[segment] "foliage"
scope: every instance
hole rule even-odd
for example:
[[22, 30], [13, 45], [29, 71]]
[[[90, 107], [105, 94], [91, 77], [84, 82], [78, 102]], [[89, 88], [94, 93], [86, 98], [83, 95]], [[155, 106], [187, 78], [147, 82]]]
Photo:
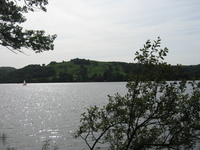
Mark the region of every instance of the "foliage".
[[45, 67], [38, 65], [30, 65], [20, 69], [18, 69], [14, 71], [9, 73], [6, 77], [2, 78], [5, 79], [1, 81], [1, 78], [0, 81], [2, 82], [6, 82], [20, 83], [24, 80], [27, 80], [29, 82], [49, 82], [48, 77], [55, 75], [55, 70], [50, 67]]
[[7, 47], [11, 51], [15, 52], [15, 50], [22, 52], [20, 49], [23, 47], [25, 48], [29, 48], [33, 50], [37, 53], [48, 50], [53, 50], [54, 46], [53, 41], [55, 40], [56, 36], [57, 35], [45, 35], [45, 32], [42, 30], [23, 30], [23, 27], [18, 24], [25, 23], [26, 19], [23, 15], [24, 13], [28, 13], [29, 11], [34, 12], [35, 10], [39, 10], [46, 11], [46, 10], [45, 6], [48, 4], [48, 0], [34, 0], [28, 1], [30, 0], [24, 0], [24, 2], [19, 0], [0, 0], [0, 45]]
[[1, 140], [3, 144], [5, 144], [7, 136], [5, 133], [4, 133], [0, 135], [0, 140]]
[[0, 71], [10, 72], [16, 70], [15, 68], [11, 67], [0, 67]]
[[73, 59], [71, 60], [74, 64], [83, 65], [89, 65], [90, 63], [90, 61], [88, 60], [76, 58], [77, 59]]
[[43, 140], [42, 150], [51, 150], [51, 147], [52, 147], [52, 150], [58, 150], [60, 148], [56, 145], [52, 146], [51, 145], [50, 141], [51, 143], [51, 140], [45, 140], [44, 142]]
[[18, 150], [15, 148], [8, 148], [5, 150]]
[[168, 52], [168, 48], [160, 49], [160, 37], [153, 44], [149, 39], [141, 50], [136, 53], [135, 61], [138, 61], [138, 72], [132, 74], [130, 80], [127, 84], [128, 92], [124, 97], [117, 93], [115, 96], [109, 96], [109, 103], [101, 108], [94, 106], [88, 108], [86, 112], [82, 114], [81, 123], [80, 128], [74, 133], [75, 138], [80, 137], [85, 141], [90, 150], [103, 146], [101, 144], [109, 146], [109, 149], [114, 150], [136, 150], [159, 149], [193, 149], [197, 141], [200, 137], [200, 83], [194, 81], [188, 82], [184, 80], [179, 82], [171, 82], [169, 83], [165, 81], [165, 77], [171, 70], [171, 66], [164, 62], [164, 58]]
[[[48, 140], [44, 140], [42, 146], [42, 150], [58, 150], [59, 148], [56, 144], [52, 145], [51, 142], [51, 141], [49, 138]], [[17, 148], [9, 147], [7, 148], [5, 149], [7, 150], [17, 150]]]

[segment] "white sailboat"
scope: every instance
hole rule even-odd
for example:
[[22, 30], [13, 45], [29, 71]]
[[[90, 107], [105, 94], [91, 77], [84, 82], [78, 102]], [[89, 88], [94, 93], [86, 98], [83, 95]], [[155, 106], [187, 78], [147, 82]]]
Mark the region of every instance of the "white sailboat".
[[25, 86], [27, 84], [25, 80], [24, 79], [23, 86]]

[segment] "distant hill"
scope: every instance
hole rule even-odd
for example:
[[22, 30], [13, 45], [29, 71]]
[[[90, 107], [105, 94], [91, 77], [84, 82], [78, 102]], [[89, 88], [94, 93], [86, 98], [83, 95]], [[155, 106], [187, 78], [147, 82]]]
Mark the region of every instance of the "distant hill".
[[0, 83], [4, 82], [7, 80], [5, 78], [7, 77], [9, 73], [17, 69], [13, 68], [14, 67], [0, 67]]
[[[121, 62], [103, 62], [76, 58], [66, 62], [65, 61], [61, 62], [57, 62], [53, 61], [49, 63], [51, 64], [40, 66], [42, 65], [29, 65], [25, 67], [20, 69], [16, 69], [11, 67], [3, 67], [4, 71], [2, 73], [0, 68], [0, 83], [21, 83], [25, 80], [30, 83], [33, 82], [103, 82], [108, 81], [106, 82], [119, 81], [127, 81], [130, 73], [137, 73], [138, 64], [129, 63]], [[183, 66], [181, 69], [179, 74], [169, 74], [171, 75], [165, 78], [168, 80], [178, 80], [183, 78], [188, 79], [193, 76], [196, 79], [200, 79], [200, 65], [195, 65], [193, 66]], [[5, 70], [7, 70], [6, 72], [5, 74]], [[175, 67], [177, 66], [172, 66]]]
[[128, 70], [128, 63], [118, 62], [103, 62], [88, 60], [75, 58], [67, 62], [62, 61], [64, 62], [60, 63], [52, 62], [46, 67], [50, 67], [54, 69], [56, 73], [54, 77], [51, 79], [54, 81], [59, 81], [63, 82], [68, 81], [76, 81], [80, 82], [89, 81], [123, 81], [127, 80], [127, 74], [129, 71], [124, 69], [127, 68]]
[[8, 72], [16, 70], [16, 68], [12, 67], [0, 67], [0, 71], [3, 71]]

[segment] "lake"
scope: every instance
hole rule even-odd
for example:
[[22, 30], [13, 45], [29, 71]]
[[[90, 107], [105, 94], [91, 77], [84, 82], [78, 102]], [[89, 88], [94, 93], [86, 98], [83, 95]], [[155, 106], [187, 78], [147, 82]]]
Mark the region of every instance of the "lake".
[[68, 149], [66, 150], [83, 149], [87, 147], [82, 139], [74, 139], [72, 135], [78, 128], [81, 113], [85, 112], [88, 107], [94, 105], [101, 106], [107, 103], [108, 99], [107, 95], [113, 95], [118, 92], [124, 95], [127, 91], [126, 87], [126, 82], [113, 82], [111, 83], [105, 82], [103, 83], [56, 83], [34, 84], [27, 84], [26, 86], [22, 86], [22, 84], [0, 84], [0, 138], [4, 133], [6, 137], [4, 141], [0, 139], [0, 149], [5, 149], [8, 147], [13, 147], [18, 149], [16, 150], [41, 150], [42, 146], [42, 142], [46, 139], [51, 139], [51, 144], [56, 143], [59, 147], [60, 150]]
[[[0, 84], [0, 150], [4, 150], [9, 147], [17, 148], [17, 150], [41, 150], [43, 141], [50, 139], [51, 141], [51, 145], [55, 144], [59, 146], [59, 150], [79, 150], [88, 149], [85, 143], [82, 139], [74, 139], [72, 135], [78, 128], [79, 124], [80, 116], [88, 108], [94, 105], [101, 106], [107, 104], [108, 100], [107, 94], [112, 96], [117, 92], [123, 95], [127, 93], [126, 82], [100, 82], [98, 83], [54, 83], [32, 84], [27, 84], [25, 87], [21, 84]], [[4, 133], [6, 138], [1, 138]]]

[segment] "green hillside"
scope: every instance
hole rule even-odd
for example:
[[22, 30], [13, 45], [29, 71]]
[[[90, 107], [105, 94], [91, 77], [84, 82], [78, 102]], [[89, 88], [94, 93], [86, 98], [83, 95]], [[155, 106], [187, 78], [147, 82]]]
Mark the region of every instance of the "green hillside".
[[16, 68], [12, 67], [0, 67], [0, 71], [6, 72], [10, 72], [16, 70]]
[[[46, 67], [50, 67], [54, 69], [56, 73], [56, 75], [51, 79], [54, 81], [57, 79], [61, 79], [67, 77], [73, 76], [73, 81], [109, 81], [113, 80], [114, 81], [125, 80], [125, 78], [124, 78], [127, 74], [124, 69], [124, 66], [128, 64], [127, 63], [117, 62], [102, 62], [89, 60], [81, 59], [77, 59], [72, 59], [71, 61], [58, 63], [54, 62], [52, 62]], [[121, 78], [119, 77], [120, 75], [121, 77]], [[63, 79], [66, 80], [68, 79]]]
[[17, 69], [13, 68], [14, 67], [0, 67], [0, 83], [5, 82], [5, 78], [9, 75], [9, 73]]
[[[127, 81], [130, 73], [137, 73], [138, 64], [119, 62], [104, 62], [81, 59], [76, 58], [66, 62], [65, 61], [61, 62], [57, 62], [53, 61], [49, 64], [45, 66], [46, 65], [29, 65], [23, 68], [19, 69], [15, 69], [10, 67], [6, 68], [0, 68], [0, 83], [22, 83], [24, 79], [29, 83], [34, 82], [38, 83], [47, 82], [101, 82], [108, 81], [106, 82], [119, 81]], [[195, 79], [200, 79], [200, 65], [196, 65], [192, 66], [182, 66], [180, 69], [179, 74], [171, 72], [166, 78], [166, 80], [174, 80], [187, 79], [191, 79], [191, 77]], [[174, 70], [178, 68], [177, 66], [173, 66]]]

